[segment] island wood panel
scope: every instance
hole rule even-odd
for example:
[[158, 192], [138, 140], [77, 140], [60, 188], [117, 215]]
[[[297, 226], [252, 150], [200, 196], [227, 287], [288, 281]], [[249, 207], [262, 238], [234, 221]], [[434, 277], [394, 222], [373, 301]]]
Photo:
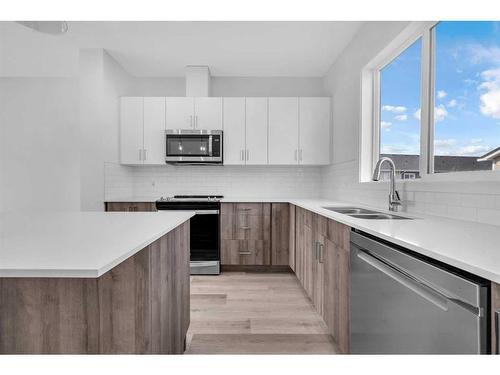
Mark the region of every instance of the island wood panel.
[[189, 221], [177, 228], [118, 265], [99, 278], [0, 278], [0, 353], [61, 354], [94, 354], [135, 353], [179, 354], [184, 352], [186, 334], [189, 324]]
[[118, 211], [126, 211], [130, 212], [143, 211], [156, 211], [156, 206], [154, 202], [105, 202], [105, 210], [109, 212]]
[[1, 278], [0, 283], [0, 354], [46, 354], [59, 353], [63, 354], [98, 353], [98, 332], [99, 328], [97, 304], [97, 281], [93, 279], [20, 278]]
[[500, 327], [496, 327], [495, 316], [495, 312], [500, 310], [500, 285], [492, 282], [491, 285], [491, 316], [492, 314], [491, 321], [491, 336], [492, 340], [491, 345], [491, 352], [495, 354], [499, 354], [500, 348], [497, 348], [497, 338], [496, 336]]
[[289, 265], [292, 271], [296, 271], [296, 259], [295, 261], [296, 255], [296, 234], [295, 236], [296, 228], [296, 206], [291, 204], [289, 206], [289, 226], [290, 224], [289, 233]]
[[288, 203], [272, 203], [271, 210], [272, 208], [271, 219], [271, 265], [289, 265], [290, 239], [290, 208]]

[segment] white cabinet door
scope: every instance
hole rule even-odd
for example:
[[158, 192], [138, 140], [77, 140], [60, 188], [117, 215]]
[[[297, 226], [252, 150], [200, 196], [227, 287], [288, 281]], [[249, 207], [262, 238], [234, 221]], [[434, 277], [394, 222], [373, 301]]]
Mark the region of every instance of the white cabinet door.
[[194, 99], [191, 97], [166, 97], [166, 129], [190, 129], [194, 128]]
[[306, 165], [324, 165], [329, 164], [330, 160], [330, 98], [322, 97], [307, 97], [299, 98], [299, 163]]
[[120, 101], [120, 162], [123, 164], [142, 164], [143, 136], [143, 97], [123, 97]]
[[165, 104], [165, 97], [144, 97], [144, 142], [143, 160], [144, 164], [165, 164], [165, 123], [166, 119]]
[[249, 98], [246, 98], [246, 149], [245, 156], [247, 165], [263, 165], [268, 163], [268, 98]]
[[195, 129], [214, 130], [218, 130], [222, 129], [222, 99], [217, 97], [195, 97], [194, 100], [195, 115], [194, 124]]
[[245, 156], [244, 152], [245, 148], [245, 98], [223, 98], [223, 150], [224, 164], [231, 165], [245, 165]]
[[269, 164], [275, 165], [282, 164], [298, 164], [298, 97], [282, 98], [275, 98], [269, 98]]

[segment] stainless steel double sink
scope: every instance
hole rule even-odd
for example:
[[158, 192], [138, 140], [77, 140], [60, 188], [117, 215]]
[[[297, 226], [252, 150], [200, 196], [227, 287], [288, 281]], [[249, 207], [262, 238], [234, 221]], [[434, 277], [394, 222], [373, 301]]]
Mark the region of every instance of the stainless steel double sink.
[[413, 220], [413, 218], [406, 217], [372, 210], [356, 207], [329, 207], [325, 206], [321, 208], [323, 208], [335, 212], [348, 215], [355, 218], [373, 220]]

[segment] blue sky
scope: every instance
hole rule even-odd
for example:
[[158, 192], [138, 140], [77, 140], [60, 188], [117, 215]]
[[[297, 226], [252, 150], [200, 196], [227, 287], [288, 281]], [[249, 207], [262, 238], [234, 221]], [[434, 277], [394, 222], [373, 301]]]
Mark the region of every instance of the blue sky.
[[[435, 104], [435, 155], [452, 155], [479, 156], [500, 145], [500, 22], [453, 22], [440, 22], [436, 27], [436, 81]], [[418, 154], [420, 146], [420, 87], [421, 40], [417, 40], [414, 44], [381, 71], [381, 153]]]

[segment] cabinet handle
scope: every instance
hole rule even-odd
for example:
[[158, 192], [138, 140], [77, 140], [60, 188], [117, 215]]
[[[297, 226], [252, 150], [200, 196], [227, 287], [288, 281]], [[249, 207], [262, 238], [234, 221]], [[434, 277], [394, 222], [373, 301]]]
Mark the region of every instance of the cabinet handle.
[[198, 116], [196, 115], [194, 116], [195, 120], [194, 122], [195, 124], [195, 128], [198, 128]]
[[238, 211], [249, 211], [252, 209], [250, 208], [239, 208]]
[[249, 151], [250, 150], [246, 149], [246, 161], [250, 160], [249, 159]]
[[193, 128], [194, 128], [193, 123], [193, 117], [194, 116], [190, 115], [190, 127]]
[[143, 152], [144, 161], [148, 160], [147, 159], [147, 149], [144, 149]]
[[251, 252], [249, 251], [245, 252], [241, 252], [240, 250], [239, 254], [242, 255], [251, 255]]
[[299, 161], [302, 161], [302, 151], [304, 150], [300, 149], [299, 152]]
[[319, 244], [319, 263], [324, 263], [324, 244], [320, 243]]
[[244, 161], [244, 151], [242, 148], [240, 151], [240, 160], [243, 161]]
[[240, 227], [240, 229], [245, 229], [243, 230], [251, 229], [251, 227], [247, 226], [242, 226], [244, 227]]

